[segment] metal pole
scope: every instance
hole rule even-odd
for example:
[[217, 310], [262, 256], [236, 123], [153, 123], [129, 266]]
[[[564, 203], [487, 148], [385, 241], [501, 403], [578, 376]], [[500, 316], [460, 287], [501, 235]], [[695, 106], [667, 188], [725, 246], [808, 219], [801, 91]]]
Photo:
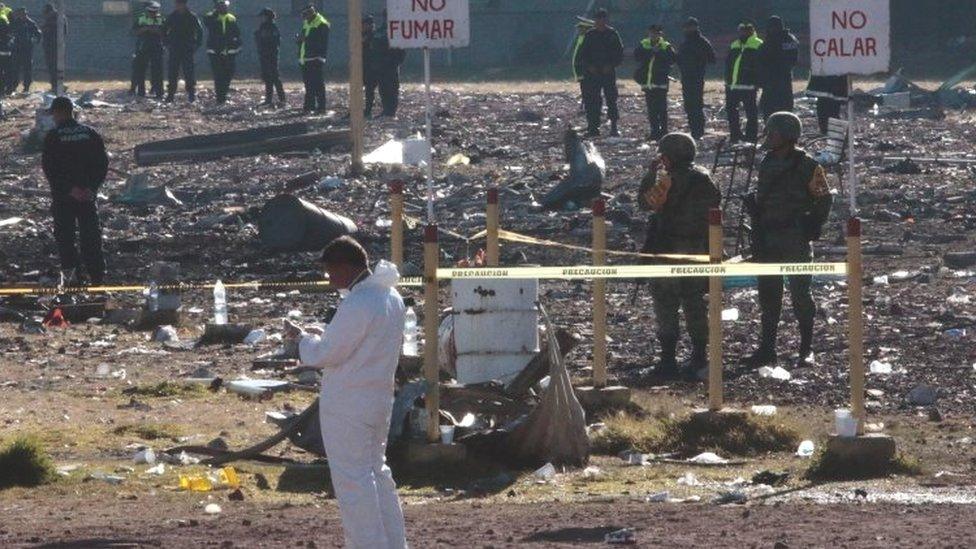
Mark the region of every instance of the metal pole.
[[[708, 317], [709, 321], [708, 340], [709, 349], [708, 356], [708, 382], [709, 410], [714, 411], [720, 411], [723, 405], [722, 332], [722, 309], [723, 305], [722, 282], [722, 277], [709, 277], [709, 310]], [[721, 264], [723, 257], [723, 239], [722, 210], [716, 208], [709, 211], [709, 252], [711, 264]]]
[[389, 188], [390, 195], [391, 223], [391, 260], [398, 268], [402, 268], [404, 259], [403, 236], [404, 232], [403, 221], [404, 199], [403, 195], [404, 183], [402, 180], [397, 180], [390, 183]]
[[[607, 385], [607, 323], [606, 300], [606, 279], [601, 278], [593, 281], [593, 387], [602, 388]], [[606, 224], [605, 217], [606, 207], [603, 199], [595, 199], [592, 206], [593, 216], [593, 266], [601, 266], [606, 264]]]
[[361, 0], [348, 0], [349, 42], [350, 59], [349, 74], [349, 93], [350, 127], [352, 139], [351, 172], [355, 175], [361, 174], [363, 170], [362, 160], [364, 143], [364, 106], [363, 57]]
[[57, 58], [55, 95], [60, 96], [64, 95], [66, 90], [65, 85], [66, 51], [66, 46], [65, 42], [66, 38], [66, 21], [65, 4], [64, 0], [57, 0], [57, 7], [58, 13], [56, 34], [57, 46]]
[[427, 162], [427, 209], [428, 223], [433, 224], [435, 220], [434, 211], [433, 165], [432, 136], [432, 103], [431, 90], [430, 51], [426, 46], [423, 50], [424, 54], [425, 101], [426, 103], [426, 135], [428, 155]]
[[850, 216], [853, 217], [857, 215], [857, 178], [855, 172], [855, 138], [856, 134], [854, 101], [852, 97], [853, 93], [853, 76], [848, 75], [848, 97], [847, 104], [848, 110], [849, 132], [848, 145], [849, 149], [848, 153], [849, 165], [848, 175], [849, 183], [849, 206]]
[[487, 192], [486, 233], [486, 247], [485, 252], [487, 265], [494, 267], [499, 265], [500, 256], [499, 243], [499, 192], [497, 188], [489, 188]]
[[856, 217], [851, 217], [848, 221], [847, 233], [848, 263], [849, 317], [850, 379], [852, 413], [858, 424], [857, 435], [863, 434], [865, 415], [864, 393], [865, 389], [865, 375], [863, 357], [863, 310], [862, 293], [863, 273], [861, 235], [861, 221]]
[[439, 314], [437, 271], [439, 258], [437, 225], [430, 224], [425, 227], [424, 259], [425, 281], [424, 324], [425, 337], [423, 370], [428, 387], [425, 399], [428, 416], [427, 437], [429, 442], [435, 442], [440, 439], [439, 426], [439, 406], [440, 402], [439, 387], [438, 342]]

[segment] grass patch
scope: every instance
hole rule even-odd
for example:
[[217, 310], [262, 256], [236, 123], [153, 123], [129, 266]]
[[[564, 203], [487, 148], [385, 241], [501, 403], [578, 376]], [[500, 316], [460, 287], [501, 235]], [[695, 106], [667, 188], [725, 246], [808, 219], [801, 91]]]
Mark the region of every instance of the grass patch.
[[203, 384], [189, 383], [179, 383], [168, 381], [164, 381], [156, 384], [142, 385], [136, 386], [123, 390], [124, 395], [162, 398], [202, 396], [206, 394], [206, 388]]
[[862, 480], [888, 477], [897, 475], [904, 476], [919, 476], [923, 471], [920, 461], [913, 457], [900, 453], [886, 463], [881, 463], [873, 459], [856, 460], [839, 458], [823, 448], [812, 459], [810, 466], [804, 475], [806, 479], [817, 482]]
[[122, 425], [113, 429], [112, 433], [119, 436], [135, 436], [144, 440], [150, 440], [169, 439], [174, 441], [183, 434], [183, 429], [176, 424], [164, 423], [157, 424], [149, 423], [140, 424]]
[[752, 456], [781, 451], [792, 451], [801, 439], [796, 429], [776, 419], [736, 413], [701, 414], [679, 417], [639, 414], [628, 411], [614, 414], [605, 418], [606, 428], [595, 434], [590, 442], [593, 453], [612, 455], [631, 449], [644, 453], [676, 453], [682, 456], [689, 456], [705, 451], [712, 451], [725, 455]]
[[52, 481], [57, 477], [51, 457], [37, 439], [29, 437], [21, 437], [16, 439], [0, 452], [0, 490], [15, 486], [30, 487], [41, 485]]

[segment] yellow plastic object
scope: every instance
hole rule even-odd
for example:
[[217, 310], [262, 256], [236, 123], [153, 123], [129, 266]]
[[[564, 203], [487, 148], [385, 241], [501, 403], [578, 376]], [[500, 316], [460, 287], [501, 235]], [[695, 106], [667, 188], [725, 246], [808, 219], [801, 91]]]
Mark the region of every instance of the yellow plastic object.
[[213, 490], [213, 484], [208, 477], [199, 475], [191, 476], [183, 475], [179, 475], [179, 488], [182, 490], [198, 492], [208, 492]]
[[230, 487], [235, 489], [240, 487], [240, 481], [235, 469], [229, 466], [218, 470], [218, 480], [220, 485]]

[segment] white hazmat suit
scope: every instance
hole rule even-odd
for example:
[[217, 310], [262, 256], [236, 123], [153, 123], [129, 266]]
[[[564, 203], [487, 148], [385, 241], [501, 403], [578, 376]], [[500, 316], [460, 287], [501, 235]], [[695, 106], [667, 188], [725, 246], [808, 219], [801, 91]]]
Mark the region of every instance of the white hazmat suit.
[[400, 277], [396, 265], [382, 260], [369, 277], [353, 285], [322, 336], [305, 335], [298, 346], [302, 364], [324, 369], [319, 408], [323, 440], [344, 529], [346, 546], [357, 549], [406, 548], [404, 519], [390, 468], [386, 464], [385, 452], [394, 395], [394, 377], [401, 352], [405, 312], [403, 301], [395, 287]]

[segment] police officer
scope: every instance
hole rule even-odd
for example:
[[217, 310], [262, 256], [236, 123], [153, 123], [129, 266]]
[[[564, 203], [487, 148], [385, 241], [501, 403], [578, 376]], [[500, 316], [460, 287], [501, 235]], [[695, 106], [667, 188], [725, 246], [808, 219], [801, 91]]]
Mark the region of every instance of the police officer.
[[11, 84], [14, 78], [13, 73], [13, 41], [11, 31], [9, 9], [4, 7], [0, 12], [0, 97], [10, 94]]
[[[57, 87], [58, 53], [58, 31], [60, 16], [57, 10], [49, 3], [44, 6], [43, 11], [44, 18], [42, 26], [42, 43], [52, 92], [56, 91]], [[67, 22], [65, 19], [63, 27], [63, 35], [67, 37]]]
[[[54, 230], [63, 272], [70, 282], [84, 284], [84, 278], [77, 272], [83, 264], [91, 281], [94, 285], [102, 283], [105, 275], [105, 263], [102, 250], [102, 236], [96, 204], [97, 193], [107, 174], [108, 159], [102, 138], [94, 129], [78, 123], [74, 118], [72, 101], [64, 96], [53, 100], [50, 111], [57, 127], [47, 133], [43, 146], [42, 159], [43, 170], [51, 188]], [[76, 247], [76, 233], [80, 235], [81, 258]]]
[[[749, 22], [742, 22], [738, 28], [738, 37], [731, 45], [726, 61], [725, 83], [726, 87], [726, 108], [730, 132], [730, 142], [735, 143], [744, 140], [755, 143], [758, 138], [758, 120], [757, 89], [759, 76], [758, 53], [763, 41], [757, 36], [754, 25]], [[741, 130], [740, 105], [744, 108], [747, 120], [745, 135]]]
[[169, 51], [168, 68], [168, 81], [166, 102], [174, 102], [181, 72], [184, 78], [187, 98], [190, 103], [195, 101], [196, 82], [194, 53], [203, 45], [203, 27], [197, 15], [188, 8], [187, 0], [175, 0], [174, 9], [166, 19], [163, 29], [166, 44]]
[[378, 89], [382, 106], [382, 116], [395, 118], [399, 102], [400, 81], [399, 72], [406, 56], [405, 49], [391, 48], [387, 34], [384, 30], [376, 31], [373, 16], [368, 16], [363, 19], [364, 80], [365, 90], [365, 111], [367, 117], [371, 116], [376, 93]]
[[136, 45], [132, 67], [132, 93], [136, 93], [141, 97], [146, 96], [145, 83], [145, 74], [148, 67], [150, 72], [151, 92], [158, 99], [163, 99], [163, 25], [164, 21], [160, 13], [160, 6], [158, 2], [152, 1], [147, 3], [144, 13], [139, 16], [134, 23], [132, 31], [136, 38]]
[[705, 135], [704, 94], [705, 76], [708, 65], [716, 62], [716, 54], [711, 43], [701, 32], [699, 22], [695, 17], [688, 19], [684, 25], [684, 40], [678, 51], [677, 61], [681, 74], [682, 91], [684, 108], [688, 118], [690, 133], [697, 140]]
[[32, 82], [32, 58], [34, 46], [41, 41], [42, 35], [40, 30], [36, 23], [28, 16], [26, 8], [18, 8], [13, 14], [11, 21], [11, 32], [13, 40], [13, 77], [11, 83], [12, 92], [20, 82], [24, 93], [29, 92]]
[[240, 30], [235, 16], [229, 12], [229, 0], [214, 0], [214, 9], [206, 14], [204, 23], [207, 30], [207, 49], [214, 78], [214, 91], [217, 104], [221, 105], [226, 103], [231, 81], [233, 80], [236, 67], [236, 56], [239, 52], [241, 47], [241, 39]]
[[[789, 111], [772, 114], [767, 122], [765, 147], [770, 151], [761, 163], [758, 175], [758, 190], [747, 198], [746, 205], [753, 219], [753, 261], [769, 263], [800, 263], [812, 261], [811, 241], [819, 239], [833, 201], [824, 170], [813, 158], [796, 146], [802, 131], [800, 119]], [[782, 306], [783, 276], [759, 276], [758, 295], [761, 311], [761, 340], [758, 350], [747, 360], [750, 366], [757, 367], [773, 363], [777, 360], [776, 339]], [[816, 308], [811, 295], [811, 276], [787, 276], [787, 280], [800, 335], [797, 365], [813, 364], [812, 346], [813, 327]]]
[[811, 76], [805, 95], [817, 98], [816, 109], [820, 133], [826, 135], [828, 131], [829, 122], [830, 118], [840, 118], [842, 107], [847, 101], [849, 88], [847, 76]]
[[599, 135], [601, 113], [605, 99], [607, 106], [607, 115], [611, 122], [611, 136], [618, 136], [618, 91], [616, 77], [616, 69], [623, 61], [623, 44], [617, 31], [608, 24], [610, 18], [606, 9], [601, 8], [596, 13], [594, 19], [594, 27], [587, 31], [578, 52], [578, 62], [582, 69], [582, 88], [588, 126], [586, 135], [592, 138]]
[[[705, 169], [695, 164], [696, 146], [694, 139], [688, 134], [672, 133], [663, 137], [659, 144], [659, 156], [652, 165], [651, 173], [642, 180], [639, 201], [641, 206], [654, 212], [643, 249], [644, 253], [668, 253], [701, 254], [708, 252], [708, 214], [710, 209], [718, 207], [721, 201], [720, 192]], [[707, 280], [703, 278], [655, 279], [652, 285], [655, 313], [658, 324], [658, 335], [661, 351], [655, 374], [665, 377], [674, 377], [679, 374], [676, 353], [679, 336], [679, 308], [684, 311], [686, 326], [692, 345], [691, 356], [685, 367], [685, 376], [694, 379], [707, 367], [707, 309], [704, 297], [707, 292]]]
[[328, 52], [330, 22], [309, 3], [302, 12], [303, 20], [302, 30], [298, 38], [299, 48], [299, 60], [302, 70], [305, 89], [304, 112], [324, 113], [326, 109], [326, 94], [324, 68]]
[[[584, 93], [583, 82], [583, 68], [580, 59], [579, 53], [586, 34], [593, 26], [594, 22], [587, 18], [577, 16], [576, 30], [577, 34], [573, 43], [572, 56], [571, 55], [573, 77], [580, 87], [580, 95], [582, 99]], [[585, 101], [581, 100], [581, 112], [585, 112]]]
[[634, 51], [634, 56], [637, 61], [638, 68], [634, 78], [641, 86], [644, 93], [650, 128], [650, 141], [657, 141], [668, 133], [668, 109], [667, 96], [669, 88], [670, 71], [676, 57], [675, 49], [664, 37], [663, 27], [659, 25], [650, 25], [648, 32], [648, 38], [642, 39]]
[[272, 106], [275, 91], [277, 93], [280, 107], [285, 105], [285, 94], [282, 82], [280, 78], [279, 66], [280, 32], [275, 22], [276, 14], [271, 8], [265, 7], [260, 12], [261, 23], [254, 34], [261, 68], [261, 77], [265, 86], [265, 99], [261, 106]]
[[789, 30], [779, 16], [773, 16], [768, 20], [765, 38], [759, 52], [759, 63], [763, 91], [759, 106], [762, 115], [766, 120], [773, 113], [783, 111], [792, 111], [794, 106], [793, 95], [793, 68], [798, 64], [799, 46], [797, 39]]

